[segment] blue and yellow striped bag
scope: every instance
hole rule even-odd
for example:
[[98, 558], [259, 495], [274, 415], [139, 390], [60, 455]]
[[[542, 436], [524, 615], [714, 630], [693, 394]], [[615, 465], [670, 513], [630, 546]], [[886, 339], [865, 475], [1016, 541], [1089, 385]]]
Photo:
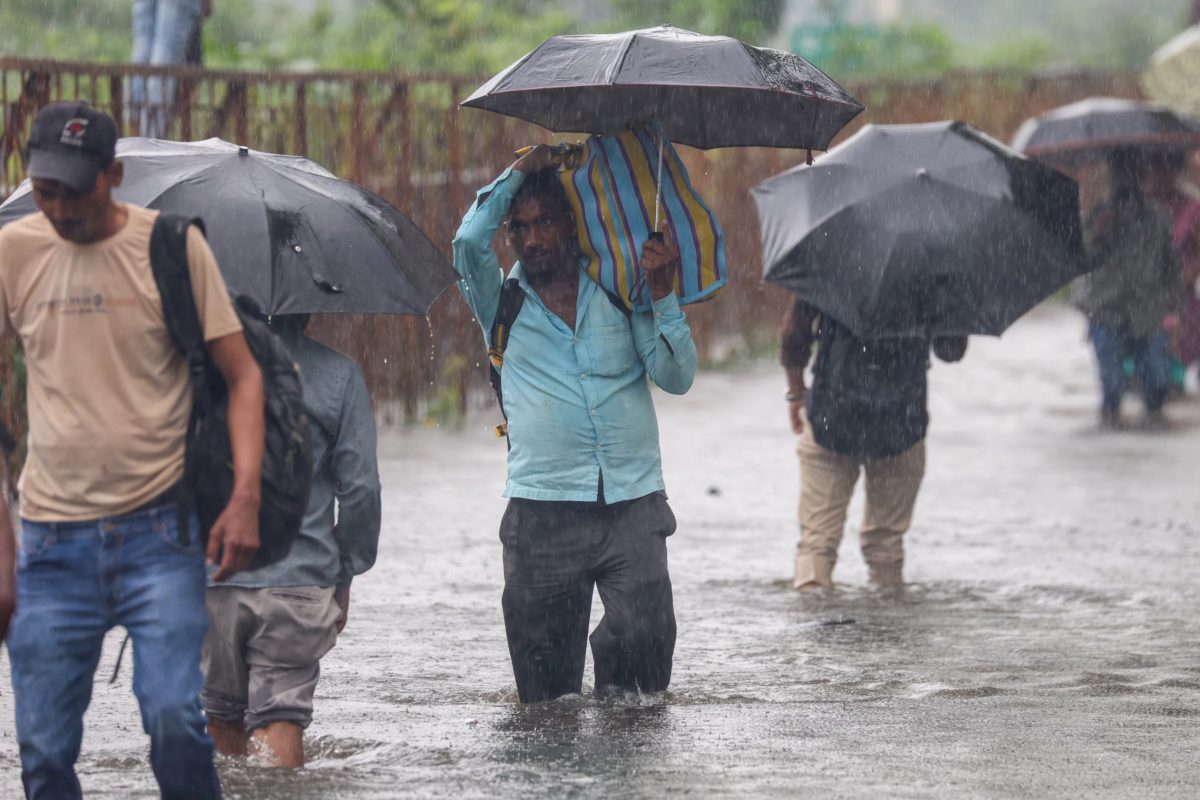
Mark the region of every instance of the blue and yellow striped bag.
[[[588, 272], [594, 279], [637, 311], [651, 308], [651, 296], [638, 264], [642, 247], [653, 229], [659, 144], [656, 134], [644, 128], [619, 134], [590, 136], [565, 162], [559, 173], [577, 220], [579, 246], [589, 262]], [[681, 268], [676, 278], [676, 293], [681, 303], [693, 303], [710, 298], [728, 282], [722, 231], [714, 214], [692, 186], [683, 163], [669, 142], [663, 143], [662, 191], [660, 217], [668, 222], [680, 247]]]

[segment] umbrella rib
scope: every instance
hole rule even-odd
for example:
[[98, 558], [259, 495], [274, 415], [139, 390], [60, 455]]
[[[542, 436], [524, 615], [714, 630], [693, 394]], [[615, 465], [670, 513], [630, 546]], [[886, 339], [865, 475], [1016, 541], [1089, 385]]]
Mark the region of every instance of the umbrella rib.
[[[222, 162], [214, 160], [213, 162], [202, 165], [200, 169], [195, 170], [181, 179], [173, 181], [152, 197], [140, 204], [146, 207], [150, 207], [170, 191], [176, 188], [186, 181], [196, 179], [202, 176], [220, 166]], [[117, 159], [121, 159], [120, 154]]]
[[616, 84], [621, 71], [636, 39], [638, 34], [635, 32], [628, 36], [620, 55], [615, 64], [608, 79], [608, 85]]

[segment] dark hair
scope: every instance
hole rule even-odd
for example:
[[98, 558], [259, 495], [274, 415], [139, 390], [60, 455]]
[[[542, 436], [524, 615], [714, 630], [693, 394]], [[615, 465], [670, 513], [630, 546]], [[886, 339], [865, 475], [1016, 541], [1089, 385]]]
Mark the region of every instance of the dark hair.
[[528, 174], [523, 183], [514, 195], [509, 208], [514, 208], [526, 201], [535, 197], [557, 207], [565, 215], [569, 216], [572, 212], [571, 206], [565, 189], [561, 183], [557, 169], [552, 166], [547, 168]]
[[1147, 165], [1147, 158], [1145, 153], [1133, 147], [1119, 147], [1110, 151], [1107, 159], [1110, 172], [1121, 172], [1129, 174], [1137, 174], [1144, 170]]

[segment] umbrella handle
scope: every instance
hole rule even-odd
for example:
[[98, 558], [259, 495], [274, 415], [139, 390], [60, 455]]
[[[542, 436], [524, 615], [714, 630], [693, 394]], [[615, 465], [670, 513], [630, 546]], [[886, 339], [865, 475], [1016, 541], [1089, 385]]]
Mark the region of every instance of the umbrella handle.
[[[658, 154], [654, 222], [653, 229], [648, 236], [648, 240], [659, 241], [664, 241], [664, 234], [660, 231], [661, 205], [661, 188], [665, 137], [663, 135], [661, 130], [657, 130], [658, 141]], [[641, 296], [645, 280], [644, 272], [635, 263], [636, 278], [630, 290], [630, 303], [636, 302], [636, 298]]]

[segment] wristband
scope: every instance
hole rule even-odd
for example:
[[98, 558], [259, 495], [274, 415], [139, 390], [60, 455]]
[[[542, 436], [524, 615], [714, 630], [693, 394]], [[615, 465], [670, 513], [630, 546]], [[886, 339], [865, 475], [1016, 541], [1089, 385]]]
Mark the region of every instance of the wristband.
[[807, 392], [792, 393], [794, 392], [785, 392], [784, 398], [786, 402], [790, 403], [797, 402], [802, 402], [805, 398]]

